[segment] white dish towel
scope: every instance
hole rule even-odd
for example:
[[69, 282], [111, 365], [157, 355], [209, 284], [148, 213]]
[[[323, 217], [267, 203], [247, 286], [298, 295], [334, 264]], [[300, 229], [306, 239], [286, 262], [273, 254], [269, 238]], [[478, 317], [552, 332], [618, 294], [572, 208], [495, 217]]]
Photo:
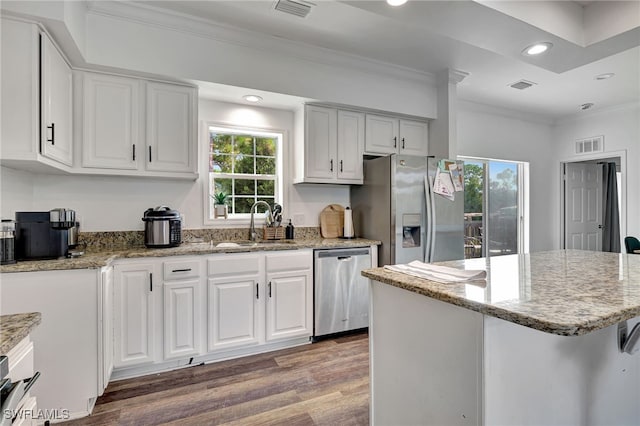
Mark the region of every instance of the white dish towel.
[[442, 283], [460, 283], [472, 281], [486, 280], [486, 270], [462, 270], [455, 268], [445, 266], [429, 264], [418, 261], [413, 261], [407, 264], [385, 265], [384, 268], [393, 271]]

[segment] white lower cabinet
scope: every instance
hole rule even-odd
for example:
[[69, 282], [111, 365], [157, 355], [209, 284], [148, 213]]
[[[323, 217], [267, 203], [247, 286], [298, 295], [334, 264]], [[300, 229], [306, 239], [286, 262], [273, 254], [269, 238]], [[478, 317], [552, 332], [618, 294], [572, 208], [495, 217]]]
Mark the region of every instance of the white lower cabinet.
[[200, 275], [200, 258], [189, 258], [163, 262], [164, 326], [163, 330], [164, 350], [164, 360], [189, 357], [198, 355], [201, 350], [202, 307], [201, 303], [202, 285]]
[[[100, 393], [101, 371], [99, 367], [101, 330], [99, 323], [102, 307], [100, 300], [100, 270], [92, 269], [65, 270], [1, 273], [1, 279], [0, 315], [34, 312], [40, 312], [43, 320], [30, 334], [34, 348], [33, 368], [42, 374], [29, 392], [31, 396], [37, 397], [37, 409], [55, 412], [65, 408], [72, 417], [88, 416], [94, 401]], [[15, 378], [27, 378], [30, 373], [20, 372]]]
[[313, 305], [312, 256], [306, 252], [266, 254], [267, 283], [266, 324], [266, 340], [270, 341], [278, 339], [306, 336], [311, 336], [313, 329]]
[[312, 333], [312, 267], [313, 257], [311, 249], [218, 254], [117, 261], [114, 266], [113, 294], [114, 310], [114, 378], [123, 378], [174, 368], [191, 363], [196, 356], [199, 362], [235, 357], [306, 342]]
[[158, 307], [161, 301], [161, 290], [154, 285], [154, 274], [158, 269], [159, 265], [150, 260], [144, 263], [130, 262], [114, 265], [114, 368], [152, 363], [158, 360], [156, 345], [156, 328], [160, 321]]
[[260, 253], [250, 253], [246, 254], [223, 254], [212, 256], [207, 260], [208, 274], [208, 302], [207, 306], [208, 328], [207, 338], [209, 351], [255, 345], [260, 342], [259, 322], [261, 302], [260, 286], [264, 273], [264, 255]]

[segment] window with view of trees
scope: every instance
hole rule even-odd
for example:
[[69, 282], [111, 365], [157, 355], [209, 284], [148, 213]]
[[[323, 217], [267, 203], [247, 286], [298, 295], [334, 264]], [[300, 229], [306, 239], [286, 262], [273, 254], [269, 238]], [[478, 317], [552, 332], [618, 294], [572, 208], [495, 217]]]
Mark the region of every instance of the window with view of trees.
[[240, 215], [250, 213], [251, 206], [258, 201], [264, 201], [273, 207], [276, 202], [280, 202], [278, 179], [280, 147], [282, 138], [282, 134], [209, 127], [209, 190], [210, 200], [209, 217], [213, 219], [214, 196], [222, 192], [227, 196], [226, 201], [230, 215]]

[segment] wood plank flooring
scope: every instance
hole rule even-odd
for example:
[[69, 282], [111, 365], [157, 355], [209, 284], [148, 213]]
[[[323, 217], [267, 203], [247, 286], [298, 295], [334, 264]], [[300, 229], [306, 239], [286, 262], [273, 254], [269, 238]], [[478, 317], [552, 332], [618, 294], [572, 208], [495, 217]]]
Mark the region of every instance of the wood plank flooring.
[[368, 337], [365, 332], [326, 340], [309, 345], [168, 372], [112, 382], [98, 400], [91, 416], [64, 423], [65, 426], [88, 425], [338, 425], [369, 425], [369, 376]]

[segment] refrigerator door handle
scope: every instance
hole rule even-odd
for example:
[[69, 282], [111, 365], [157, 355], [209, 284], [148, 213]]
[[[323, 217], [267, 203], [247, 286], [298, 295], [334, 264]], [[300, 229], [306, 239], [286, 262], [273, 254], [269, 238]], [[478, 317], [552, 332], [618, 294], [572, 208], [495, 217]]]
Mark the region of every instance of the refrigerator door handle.
[[432, 253], [432, 246], [433, 234], [432, 230], [433, 222], [432, 218], [433, 212], [433, 199], [432, 201], [433, 194], [430, 183], [428, 175], [424, 176], [425, 194], [425, 203], [426, 208], [425, 227], [426, 239], [425, 248], [424, 263], [431, 263]]

